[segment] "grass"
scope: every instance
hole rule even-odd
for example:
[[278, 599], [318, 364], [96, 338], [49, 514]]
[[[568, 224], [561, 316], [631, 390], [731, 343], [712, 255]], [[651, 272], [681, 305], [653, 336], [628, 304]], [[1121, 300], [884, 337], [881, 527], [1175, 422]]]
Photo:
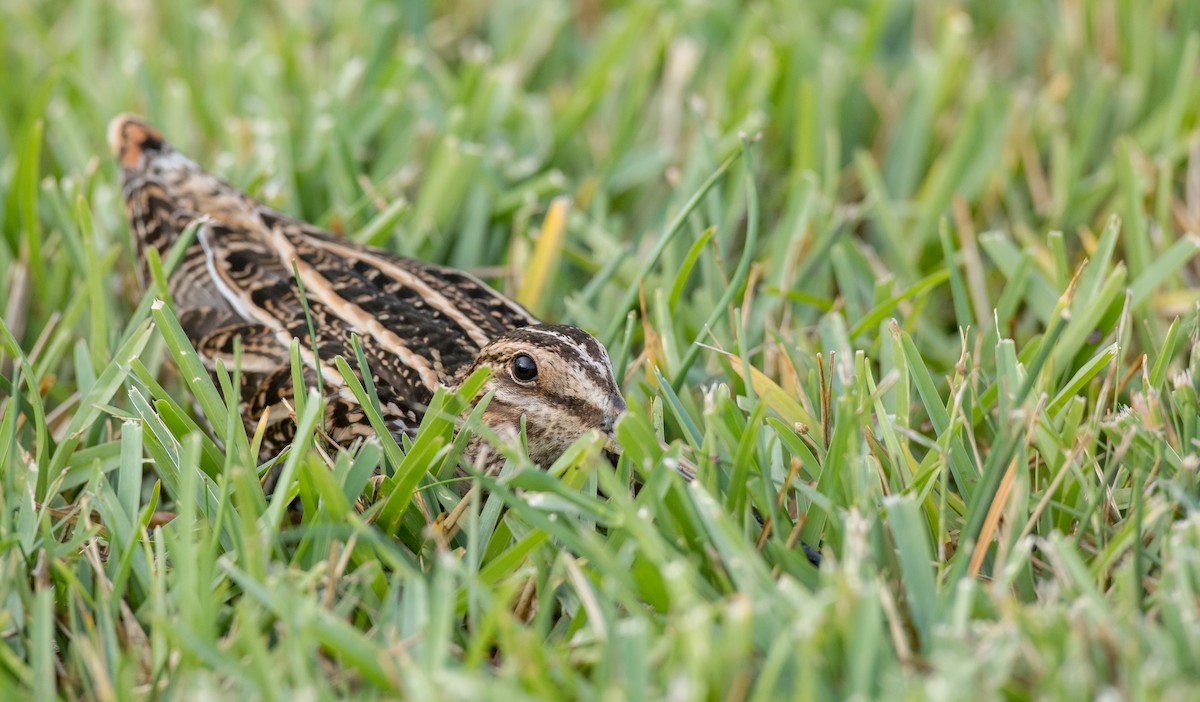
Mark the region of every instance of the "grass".
[[[820, 698], [1191, 699], [1200, 655], [1200, 430], [1197, 261], [1200, 223], [1200, 4], [1165, 1], [839, 2], [503, 2], [159, 3], [50, 1], [0, 4], [0, 357], [0, 697], [129, 699], [398, 697], [418, 699], [773, 699]], [[447, 417], [464, 399], [443, 394], [417, 438], [333, 454], [316, 449], [319, 394], [297, 398], [301, 439], [285, 459], [281, 491], [268, 500], [256, 486], [253, 443], [226, 402], [239, 376], [201, 374], [170, 308], [140, 287], [104, 127], [120, 111], [142, 112], [185, 151], [276, 207], [401, 253], [479, 271], [550, 319], [585, 326], [607, 342], [632, 411], [617, 429], [626, 456], [614, 470], [586, 440], [546, 475], [514, 453], [506, 471], [468, 501], [451, 536], [431, 522], [457, 501], [446, 485], [462, 445]], [[386, 475], [378, 505], [361, 515], [353, 505], [377, 467]], [[693, 485], [670, 469], [684, 457], [698, 466]], [[281, 518], [292, 497], [306, 506], [301, 525]], [[812, 567], [800, 544], [820, 545], [824, 562]]]

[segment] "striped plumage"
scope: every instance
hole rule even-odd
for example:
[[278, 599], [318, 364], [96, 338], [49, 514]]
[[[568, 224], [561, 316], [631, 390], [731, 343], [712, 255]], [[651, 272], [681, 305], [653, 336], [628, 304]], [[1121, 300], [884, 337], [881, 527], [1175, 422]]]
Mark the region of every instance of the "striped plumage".
[[[141, 259], [151, 246], [164, 256], [188, 226], [199, 221], [196, 234], [168, 285], [183, 327], [210, 369], [218, 359], [232, 365], [235, 338], [242, 339], [242, 418], [251, 430], [265, 412], [271, 413], [262, 458], [278, 453], [295, 432], [286, 405], [293, 392], [288, 346], [297, 338], [308, 386], [314, 386], [319, 372], [329, 400], [326, 420], [329, 436], [344, 446], [372, 431], [333, 362], [337, 355], [352, 357], [350, 335], [359, 335], [384, 414], [394, 433], [413, 432], [438, 385], [454, 386], [479, 365], [487, 364], [496, 371], [483, 392], [496, 391], [483, 420], [504, 439], [515, 440], [524, 415], [530, 459], [546, 467], [583, 433], [594, 428], [612, 437], [613, 422], [625, 409], [604, 347], [577, 327], [543, 325], [519, 305], [465, 272], [408, 259], [347, 241], [263, 205], [203, 169], [170, 146], [158, 132], [136, 117], [120, 116], [110, 124], [110, 142], [120, 162], [128, 214]], [[317, 335], [315, 357], [296, 277], [298, 271]], [[478, 456], [483, 444], [473, 441], [467, 457]], [[531, 362], [536, 377], [527, 378]]]

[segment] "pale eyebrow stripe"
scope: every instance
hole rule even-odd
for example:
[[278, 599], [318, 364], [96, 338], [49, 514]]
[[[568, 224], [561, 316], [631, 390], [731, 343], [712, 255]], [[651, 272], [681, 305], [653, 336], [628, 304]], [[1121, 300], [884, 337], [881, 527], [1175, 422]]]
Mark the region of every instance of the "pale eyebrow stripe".
[[560, 341], [565, 344], [580, 351], [577, 355], [596, 371], [598, 378], [603, 379], [611, 374], [611, 363], [607, 358], [607, 354], [602, 344], [596, 343], [603, 357], [597, 357], [586, 350], [586, 345], [582, 344], [562, 333], [554, 330], [536, 327], [532, 327], [527, 330], [532, 333], [548, 336]]

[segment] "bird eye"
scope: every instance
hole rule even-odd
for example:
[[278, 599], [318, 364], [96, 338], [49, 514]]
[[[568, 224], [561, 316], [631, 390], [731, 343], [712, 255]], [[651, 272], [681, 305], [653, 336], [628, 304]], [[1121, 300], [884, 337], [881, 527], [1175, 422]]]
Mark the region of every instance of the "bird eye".
[[513, 358], [511, 372], [513, 379], [519, 383], [528, 383], [536, 380], [538, 373], [537, 365], [532, 357], [526, 354], [518, 354]]

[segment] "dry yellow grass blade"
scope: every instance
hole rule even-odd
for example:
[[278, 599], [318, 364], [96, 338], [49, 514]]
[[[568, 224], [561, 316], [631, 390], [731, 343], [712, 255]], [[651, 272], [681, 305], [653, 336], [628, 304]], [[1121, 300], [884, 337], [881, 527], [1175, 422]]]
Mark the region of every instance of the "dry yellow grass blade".
[[570, 206], [570, 198], [563, 196], [552, 201], [546, 214], [540, 234], [535, 244], [529, 267], [524, 273], [516, 299], [536, 316], [542, 314], [546, 288], [561, 260], [565, 236], [566, 217]]
[[[814, 427], [818, 425], [817, 420], [810, 415], [798, 401], [767, 375], [753, 366], [749, 366], [751, 384], [759, 398], [764, 402], [782, 418], [794, 426]], [[711, 349], [726, 356], [732, 361], [731, 366], [736, 374], [744, 378], [743, 365], [739, 357], [726, 351], [707, 346]]]

